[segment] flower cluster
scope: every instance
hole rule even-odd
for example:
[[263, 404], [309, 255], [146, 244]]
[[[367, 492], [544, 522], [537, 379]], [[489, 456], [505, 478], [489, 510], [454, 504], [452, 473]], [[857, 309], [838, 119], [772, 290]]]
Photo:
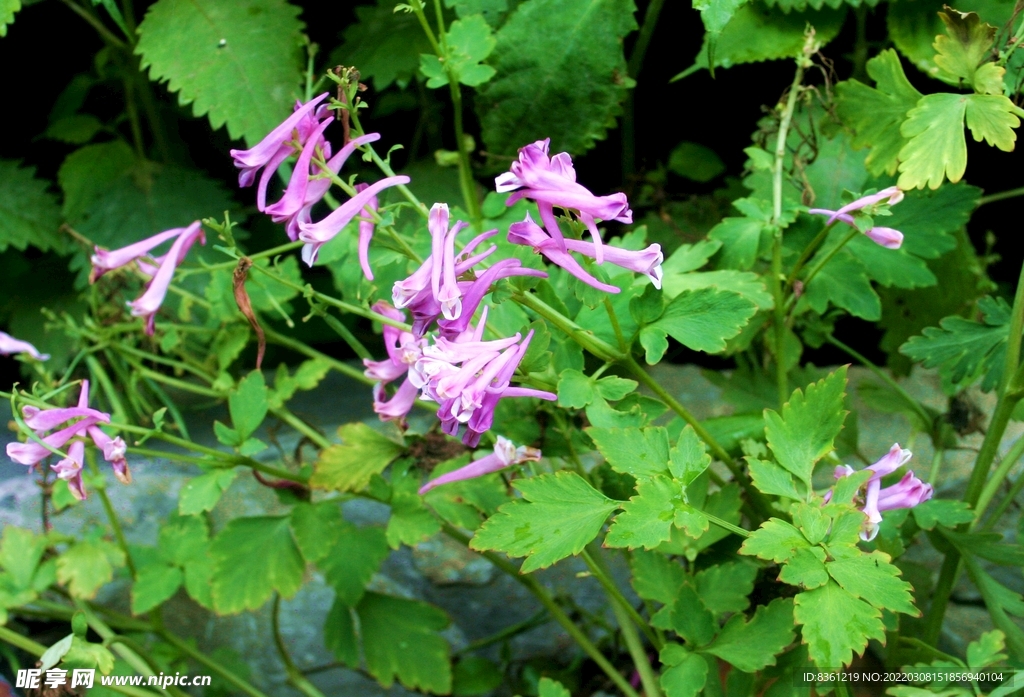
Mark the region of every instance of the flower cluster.
[[[177, 228], [165, 231], [128, 246], [110, 251], [96, 247], [91, 259], [92, 267], [90, 282], [94, 282], [106, 273], [135, 262], [143, 273], [150, 277], [143, 295], [128, 304], [131, 309], [131, 315], [145, 318], [145, 331], [149, 336], [154, 333], [155, 316], [166, 296], [176, 269], [196, 241], [205, 244], [205, 234], [198, 220], [185, 228]], [[174, 240], [169, 250], [162, 256], [150, 257], [151, 250], [172, 239]]]
[[[874, 210], [877, 205], [894, 205], [903, 200], [905, 194], [897, 186], [891, 186], [876, 193], [861, 197], [835, 211], [827, 209], [809, 209], [809, 213], [829, 216], [828, 225], [839, 221], [856, 228], [856, 221], [852, 214], [865, 210]], [[882, 246], [889, 249], [898, 249], [902, 246], [903, 235], [900, 231], [886, 227], [871, 226], [864, 234], [873, 241]]]
[[[908, 471], [898, 483], [882, 488], [881, 483], [882, 478], [894, 472], [908, 462], [913, 455], [910, 450], [900, 448], [899, 444], [894, 444], [888, 453], [879, 460], [866, 468], [873, 473], [867, 483], [861, 510], [867, 515], [865, 527], [861, 534], [862, 539], [869, 541], [874, 539], [878, 532], [882, 518], [881, 513], [885, 511], [906, 508], [912, 508], [932, 498], [934, 492], [932, 486], [917, 479], [912, 471]], [[855, 471], [849, 465], [842, 465], [835, 468], [835, 476], [836, 480], [852, 475]], [[831, 498], [831, 490], [826, 496], [826, 501]]]
[[17, 339], [4, 332], [0, 331], [0, 355], [11, 355], [20, 353], [24, 353], [39, 361], [44, 361], [49, 359], [49, 355], [40, 353], [31, 343]]
[[[128, 447], [121, 437], [112, 438], [99, 427], [99, 423], [109, 423], [110, 415], [88, 407], [90, 383], [86, 380], [82, 384], [78, 403], [75, 407], [43, 409], [31, 406], [23, 406], [22, 411], [26, 425], [44, 442], [52, 448], [59, 449], [70, 443], [67, 449], [68, 456], [50, 467], [60, 478], [67, 481], [71, 492], [77, 499], [84, 500], [86, 496], [81, 474], [83, 468], [86, 439], [90, 439], [112, 466], [115, 476], [126, 485], [132, 481], [125, 454]], [[9, 443], [6, 449], [7, 455], [15, 462], [32, 467], [51, 455], [51, 450], [35, 441], [24, 443]], [[63, 428], [53, 430], [64, 424]]]
[[[362, 213], [359, 229], [359, 257], [364, 272], [369, 280], [373, 278], [368, 262], [368, 251], [373, 232], [373, 220], [377, 207], [377, 195], [386, 188], [410, 182], [407, 176], [387, 177], [371, 185], [361, 184], [356, 186], [352, 197], [321, 220], [314, 223], [311, 217], [312, 207], [322, 200], [346, 161], [358, 147], [377, 141], [380, 134], [367, 134], [349, 141], [332, 157], [332, 145], [324, 136], [326, 129], [334, 120], [326, 106], [320, 104], [328, 94], [324, 93], [304, 104], [297, 104], [293, 114], [255, 146], [247, 150], [230, 150], [235, 166], [240, 169], [239, 186], [253, 185], [258, 170], [263, 169], [257, 190], [257, 207], [278, 223], [283, 223], [290, 239], [305, 242], [301, 255], [308, 265], [314, 265], [321, 246], [333, 238], [350, 222]], [[270, 179], [285, 160], [295, 152], [299, 155], [282, 199], [270, 205], [266, 205], [266, 193]]]

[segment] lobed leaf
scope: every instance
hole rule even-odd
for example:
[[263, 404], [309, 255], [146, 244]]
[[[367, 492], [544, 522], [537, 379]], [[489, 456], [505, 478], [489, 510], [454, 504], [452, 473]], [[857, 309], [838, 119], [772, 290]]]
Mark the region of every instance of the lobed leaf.
[[323, 449], [314, 465], [314, 472], [310, 479], [311, 486], [332, 490], [349, 491], [361, 491], [369, 482], [371, 477], [382, 472], [388, 464], [403, 452], [403, 447], [397, 444], [363, 423], [355, 423], [341, 426], [338, 433], [343, 443]]
[[[19, 163], [7, 160], [0, 160], [0, 253], [10, 247], [23, 251], [30, 245], [44, 251], [52, 249], [60, 250], [64, 247], [59, 229], [61, 222], [59, 209], [54, 196], [47, 191], [48, 183], [35, 177], [33, 167], [20, 167]], [[0, 30], [4, 25], [0, 21]]]
[[385, 688], [390, 688], [396, 678], [406, 688], [447, 695], [451, 689], [452, 678], [448, 642], [437, 633], [449, 626], [449, 618], [440, 609], [422, 602], [367, 592], [356, 608], [359, 617], [363, 648], [367, 670]]
[[817, 666], [823, 669], [850, 665], [854, 653], [861, 654], [871, 639], [885, 641], [885, 629], [881, 619], [881, 612], [867, 603], [856, 598], [832, 580], [815, 590], [801, 592], [795, 597], [794, 618], [801, 627], [803, 639], [808, 646], [810, 656]]

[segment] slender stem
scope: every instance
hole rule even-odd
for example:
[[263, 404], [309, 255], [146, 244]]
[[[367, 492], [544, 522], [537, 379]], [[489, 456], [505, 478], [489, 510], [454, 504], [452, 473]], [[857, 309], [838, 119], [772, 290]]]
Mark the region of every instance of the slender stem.
[[943, 462], [945, 450], [940, 447], [936, 447], [933, 455], [931, 467], [929, 472], [928, 483], [934, 487], [937, 485], [939, 475]]
[[296, 351], [311, 358], [325, 361], [336, 371], [366, 384], [373, 384], [374, 381], [366, 377], [363, 372], [325, 354], [291, 337], [277, 332], [268, 326], [263, 329], [268, 341]]
[[[627, 603], [619, 602], [614, 596], [611, 605], [628, 651], [639, 674], [645, 697], [662, 697], [657, 677], [652, 668], [647, 654], [634, 625], [634, 621], [626, 608], [633, 609]], [[584, 549], [583, 556], [592, 572], [600, 568]], [[641, 623], [640, 627], [646, 627], [646, 623]]]
[[166, 641], [174, 646], [180, 651], [217, 674], [238, 689], [251, 697], [268, 697], [265, 694], [249, 683], [239, 677], [219, 663], [210, 658], [204, 653], [195, 649], [189, 644], [173, 634], [165, 630], [158, 632]]
[[332, 446], [332, 442], [311, 426], [291, 412], [285, 406], [269, 410], [272, 414], [286, 423], [322, 449]]
[[104, 41], [118, 48], [129, 51], [128, 45], [109, 30], [99, 19], [76, 3], [71, 0], [62, 0], [63, 3], [93, 27]]
[[492, 635], [472, 642], [461, 648], [454, 651], [455, 656], [473, 652], [507, 640], [541, 625], [548, 623], [550, 619], [546, 610], [542, 609], [532, 617], [503, 629]]
[[869, 45], [866, 33], [867, 14], [868, 10], [867, 6], [861, 5], [855, 9], [856, 25], [856, 39], [852, 57], [853, 66], [852, 77], [864, 82], [867, 75], [865, 68], [869, 53]]
[[803, 282], [805, 289], [813, 279], [834, 257], [844, 246], [861, 232], [854, 227], [838, 244], [827, 252], [822, 259], [813, 266], [806, 277]]
[[[255, 260], [279, 255], [301, 248], [305, 243], [298, 241], [294, 241], [259, 252], [245, 255], [251, 260]], [[191, 267], [178, 271], [179, 275], [186, 276], [198, 273], [204, 273], [237, 268], [237, 260], [198, 267]]]
[[996, 494], [1012, 468], [1024, 452], [1024, 436], [1017, 439], [1003, 458], [992, 476], [988, 479], [975, 507], [975, 525], [980, 521], [992, 499]]
[[661, 644], [657, 637], [649, 627], [649, 623], [645, 620], [625, 597], [614, 581], [609, 575], [605, 566], [599, 558], [599, 549], [593, 549], [589, 548], [582, 551], [581, 556], [593, 576], [599, 583], [615, 604], [620, 605], [630, 620], [643, 630], [647, 638], [656, 649], [660, 650]]
[[1013, 411], [1020, 399], [1019, 395], [1003, 395], [998, 401], [969, 480], [964, 499], [971, 507], [976, 507], [996, 455], [1003, 435], [1010, 420]]
[[871, 371], [877, 377], [881, 380], [903, 400], [915, 413], [922, 420], [924, 427], [929, 428], [933, 421], [933, 417], [928, 413], [920, 402], [913, 397], [889, 375], [874, 363], [851, 347], [837, 339], [829, 333], [824, 339], [849, 355]]
[[605, 297], [603, 303], [607, 313], [618, 343], [619, 351], [624, 355], [628, 354], [629, 346], [624, 336], [613, 305], [609, 298]]
[[140, 118], [135, 100], [135, 93], [133, 81], [126, 78], [123, 82], [125, 97], [125, 107], [132, 134], [133, 143], [135, 147], [136, 154], [140, 160], [145, 159], [145, 150]]
[[661, 11], [665, 0], [651, 0], [644, 15], [644, 20], [628, 62], [628, 73], [630, 77], [636, 79], [640, 72], [646, 52], [651, 40]]
[[[126, 564], [133, 579], [137, 579], [137, 568], [135, 564], [122, 526], [109, 497], [104, 482], [104, 486], [98, 486], [96, 492], [100, 499], [118, 544], [125, 556]], [[96, 463], [94, 454], [90, 451], [86, 458], [91, 472], [98, 477], [102, 476]]]
[[[532, 576], [521, 574], [517, 568], [499, 555], [492, 552], [480, 553], [499, 569], [528, 589], [545, 608], [554, 620], [560, 624], [563, 628], [621, 691], [628, 697], [640, 697], [636, 691], [604, 656], [588, 637], [558, 605], [543, 586], [538, 583]], [[458, 530], [446, 523], [442, 523], [444, 532], [453, 539], [468, 547], [470, 539]]]
[[532, 310], [566, 334], [583, 348], [604, 361], [619, 361], [624, 357], [611, 345], [596, 337], [592, 332], [585, 330], [534, 295], [529, 293], [515, 293], [512, 298], [524, 307]]
[[327, 311], [317, 313], [346, 343], [361, 360], [372, 359], [372, 354], [342, 321], [328, 313]]
[[1020, 363], [1021, 344], [1024, 331], [1024, 264], [1022, 264], [1020, 272], [1013, 305], [1006, 348], [1003, 375], [1000, 382], [1000, 392], [1005, 392]]
[[835, 682], [836, 689], [836, 693], [837, 697], [849, 697], [849, 692], [847, 688], [845, 683], [841, 680]]
[[954, 548], [947, 553], [941, 568], [939, 578], [934, 589], [931, 602], [925, 622], [924, 632], [921, 638], [928, 644], [937, 645], [941, 634], [941, 630], [950, 595], [960, 571], [960, 555]]
[[835, 223], [831, 223], [826, 225], [804, 249], [792, 268], [786, 282], [785, 287], [787, 291], [792, 288], [797, 276], [814, 253], [824, 243]]
[[470, 216], [474, 223], [479, 227], [482, 222], [481, 208], [473, 176], [463, 121], [463, 105], [461, 87], [457, 81], [457, 75], [449, 69], [449, 82], [454, 114], [454, 126], [459, 157], [460, 188]]
[[1024, 196], [1024, 187], [1021, 187], [981, 197], [978, 201], [978, 206], [1020, 196]]
[[1024, 487], [1024, 473], [1021, 473], [1014, 482], [1006, 494], [997, 505], [981, 528], [982, 532], [989, 531], [996, 525], [1003, 515], [1008, 507], [1014, 502]]
[[772, 257], [770, 279], [771, 290], [773, 297], [773, 324], [774, 346], [776, 369], [776, 385], [779, 408], [785, 404], [789, 396], [789, 389], [788, 370], [785, 359], [785, 342], [786, 332], [784, 298], [782, 283], [782, 230], [777, 228], [772, 249]]
[[111, 345], [116, 351], [128, 354], [139, 358], [157, 363], [188, 372], [205, 381], [212, 383], [216, 378], [203, 370], [180, 361], [153, 354], [152, 353], [119, 343]]
[[116, 419], [124, 421], [128, 420], [128, 414], [108, 374], [96, 357], [92, 355], [87, 355], [85, 360], [90, 373], [99, 384], [107, 400]]
[[747, 530], [726, 521], [705, 511], [701, 511], [699, 512], [709, 520], [709, 522], [726, 530], [743, 538], [748, 538], [751, 533]]
[[297, 689], [309, 697], [325, 697], [325, 695], [310, 682], [295, 665], [288, 652], [280, 632], [279, 620], [280, 600], [280, 595], [275, 593], [271, 613], [272, 632], [277, 651], [285, 667], [289, 682]]

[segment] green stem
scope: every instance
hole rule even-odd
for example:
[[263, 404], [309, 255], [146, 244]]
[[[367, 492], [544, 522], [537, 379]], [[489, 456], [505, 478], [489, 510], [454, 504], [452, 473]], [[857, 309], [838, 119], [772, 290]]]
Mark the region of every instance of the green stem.
[[807, 287], [813, 279], [835, 256], [844, 246], [861, 232], [854, 227], [838, 244], [827, 252], [822, 259], [813, 266], [803, 282], [805, 291]]
[[871, 371], [877, 377], [881, 380], [903, 400], [918, 416], [922, 421], [926, 428], [930, 428], [933, 418], [918, 401], [914, 398], [888, 374], [856, 350], [837, 339], [829, 333], [824, 339], [849, 355]]
[[939, 578], [934, 589], [931, 602], [926, 619], [922, 640], [931, 645], [937, 645], [941, 634], [941, 630], [950, 595], [958, 577], [961, 565], [959, 553], [955, 549], [951, 549], [947, 554], [941, 568]]
[[[299, 241], [295, 241], [275, 247], [259, 252], [245, 255], [251, 260], [255, 260], [279, 255], [301, 248], [305, 243]], [[236, 268], [238, 263], [235, 259], [235, 261], [225, 262], [197, 267], [186, 268], [179, 271], [179, 275], [184, 276]]]
[[127, 412], [108, 374], [96, 357], [92, 355], [87, 355], [85, 360], [90, 373], [99, 384], [111, 408], [114, 418], [121, 421], [127, 421], [128, 417]]
[[628, 73], [631, 78], [636, 79], [640, 72], [646, 52], [651, 40], [661, 11], [665, 0], [651, 0], [644, 15], [644, 20], [628, 62]]
[[[132, 578], [137, 580], [137, 568], [135, 564], [122, 526], [109, 497], [104, 486], [98, 486], [96, 492], [101, 501], [109, 522], [113, 530], [115, 538], [125, 557], [126, 563]], [[91, 450], [86, 457], [91, 472], [98, 478], [102, 476], [96, 463], [94, 454]]]
[[705, 511], [701, 511], [701, 514], [705, 516], [709, 521], [709, 522], [743, 538], [748, 538], [751, 533], [744, 529], [709, 513]]
[[[628, 697], [640, 697], [625, 678], [614, 667], [586, 635], [558, 605], [543, 586], [538, 583], [532, 576], [521, 574], [517, 568], [500, 556], [492, 552], [480, 553], [499, 569], [524, 586], [541, 603], [551, 616], [576, 642], [581, 648], [598, 666], [615, 685]], [[445, 533], [453, 539], [468, 547], [470, 538], [445, 522], [443, 528]]]
[[277, 332], [268, 326], [264, 330], [268, 342], [277, 344], [293, 350], [310, 358], [321, 360], [327, 363], [336, 371], [365, 384], [373, 384], [374, 381], [366, 377], [363, 372], [323, 353], [291, 337]]
[[945, 450], [940, 447], [936, 447], [933, 455], [932, 464], [929, 472], [928, 483], [934, 487], [937, 485], [939, 475], [943, 462], [944, 454]]
[[978, 201], [978, 206], [1003, 200], [1017, 197], [1024, 196], [1024, 187], [1014, 189], [996, 193], [986, 196], [982, 196]]
[[209, 658], [206, 654], [195, 649], [189, 644], [166, 630], [160, 630], [160, 635], [170, 644], [202, 665], [208, 668], [238, 689], [251, 697], [266, 697], [268, 696], [246, 681], [240, 678], [219, 663]]
[[1024, 264], [1022, 264], [1014, 299], [1005, 354], [1003, 375], [1000, 384], [1000, 392], [1005, 393], [1012, 378], [1018, 369], [1020, 362], [1021, 345], [1024, 332]]
[[586, 350], [595, 356], [605, 361], [615, 362], [623, 359], [622, 355], [611, 345], [598, 338], [591, 332], [583, 329], [573, 321], [567, 318], [533, 294], [516, 292], [513, 296], [514, 300], [522, 306], [534, 311], [568, 336]]
[[269, 410], [272, 414], [286, 423], [322, 449], [328, 448], [332, 445], [331, 441], [324, 436], [294, 414], [284, 406]]
[[776, 385], [779, 408], [785, 404], [789, 396], [789, 390], [788, 371], [784, 357], [786, 332], [784, 298], [782, 283], [782, 234], [781, 229], [777, 229], [772, 249], [772, 257], [770, 279], [771, 290], [773, 297], [773, 324], [774, 348], [776, 367]]
[[981, 529], [982, 532], [990, 531], [997, 523], [1001, 518], [1007, 509], [1016, 499], [1024, 487], [1024, 472], [1016, 478], [1009, 490], [990, 515]]
[[[196, 367], [180, 361], [160, 356], [129, 346], [122, 344], [112, 344], [112, 348], [116, 351], [130, 355], [190, 373], [203, 380], [211, 383], [215, 381], [215, 377]], [[98, 337], [92, 335], [96, 341], [99, 341]]]
[[110, 44], [127, 52], [130, 52], [128, 45], [109, 30], [103, 24], [99, 19], [71, 0], [62, 0], [62, 2], [94, 28], [103, 40]]
[[661, 650], [661, 644], [649, 625], [627, 599], [609, 575], [605, 566], [598, 557], [600, 549], [594, 549], [591, 554], [592, 545], [582, 551], [581, 555], [592, 575], [602, 587], [613, 602], [621, 607], [630, 620], [643, 630], [646, 637], [657, 650]]
[[827, 238], [835, 223], [831, 223], [826, 225], [804, 249], [791, 270], [786, 282], [785, 289], [790, 290], [793, 286], [797, 276], [811, 257], [824, 242]]
[[295, 665], [288, 652], [280, 632], [279, 621], [280, 595], [275, 593], [271, 612], [272, 632], [277, 651], [285, 667], [289, 682], [298, 690], [309, 697], [325, 697], [325, 695], [308, 680]]
[[1024, 435], [1015, 441], [996, 469], [992, 477], [988, 479], [975, 507], [975, 525], [980, 521], [992, 499], [996, 494], [1012, 468], [1024, 452]]
[[977, 504], [991, 469], [992, 464], [998, 452], [999, 445], [1015, 407], [1020, 400], [1020, 396], [1012, 393], [999, 398], [969, 480], [964, 499], [972, 508]]
[[449, 70], [449, 82], [454, 114], [454, 126], [459, 156], [460, 185], [470, 218], [479, 227], [482, 223], [482, 213], [474, 179], [464, 130], [463, 117], [463, 106], [461, 88], [454, 73]]
[[608, 297], [604, 297], [603, 303], [607, 313], [617, 341], [619, 350], [624, 355], [629, 354], [629, 346], [624, 336], [613, 305]]
[[470, 643], [452, 653], [457, 656], [473, 652], [507, 640], [520, 634], [542, 625], [550, 621], [547, 611], [542, 609], [532, 617], [503, 629], [492, 635]]

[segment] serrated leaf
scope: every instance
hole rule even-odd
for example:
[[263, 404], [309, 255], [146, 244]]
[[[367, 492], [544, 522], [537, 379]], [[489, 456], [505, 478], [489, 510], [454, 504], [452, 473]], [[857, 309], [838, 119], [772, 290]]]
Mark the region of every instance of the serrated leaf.
[[680, 586], [685, 582], [687, 577], [686, 572], [680, 564], [657, 552], [646, 552], [638, 550], [631, 554], [630, 565], [633, 573], [632, 580], [633, 587], [641, 598], [660, 602], [666, 604], [673, 602], [678, 593]]
[[4, 528], [0, 542], [0, 564], [17, 589], [27, 589], [32, 587], [33, 579], [47, 545], [47, 541], [45, 536], [35, 534], [29, 530], [8, 525]]
[[360, 662], [359, 643], [352, 614], [352, 609], [336, 598], [327, 616], [324, 626], [324, 644], [341, 663], [353, 668], [358, 667]]
[[384, 688], [389, 688], [396, 679], [408, 689], [444, 694], [450, 693], [452, 680], [449, 658], [450, 650], [448, 642], [437, 633], [448, 626], [450, 620], [443, 611], [426, 603], [373, 593], [367, 593], [356, 608], [359, 616], [363, 648], [367, 669]]
[[[798, 312], [803, 304], [809, 305], [816, 313], [823, 314], [827, 311], [829, 302], [836, 306], [846, 310], [851, 314], [867, 321], [877, 321], [881, 315], [881, 301], [871, 285], [867, 268], [847, 249], [843, 249], [828, 262], [806, 288], [799, 302]], [[828, 252], [823, 250], [818, 255]]]
[[122, 566], [125, 562], [124, 552], [114, 544], [104, 541], [81, 540], [75, 543], [57, 558], [57, 578], [59, 582], [68, 586], [68, 590], [73, 597], [84, 599], [92, 599], [101, 587], [112, 580], [114, 567]]
[[[995, 38], [996, 28], [980, 20], [978, 14], [948, 9], [937, 14], [945, 26], [945, 35], [936, 36], [934, 46], [937, 54], [934, 58], [935, 64], [953, 80], [963, 80], [975, 87], [975, 75], [982, 61], [986, 58]], [[1002, 81], [1000, 76], [999, 83], [1001, 88]]]
[[976, 207], [981, 193], [978, 188], [963, 183], [955, 185], [947, 183], [937, 190], [911, 191], [907, 192], [902, 202], [891, 209], [892, 215], [886, 219], [886, 225], [902, 231], [905, 237], [902, 249], [926, 259], [936, 259], [943, 254], [956, 248], [957, 243], [953, 233], [966, 224]]
[[314, 466], [314, 472], [310, 480], [311, 486], [332, 490], [349, 491], [359, 491], [368, 484], [372, 475], [381, 473], [388, 464], [402, 453], [403, 447], [395, 443], [363, 423], [355, 423], [341, 426], [338, 432], [343, 443], [322, 450]]
[[583, 153], [604, 137], [626, 94], [628, 74], [622, 43], [623, 37], [637, 28], [633, 0], [526, 0], [520, 4], [497, 33], [498, 43], [489, 60], [497, 74], [478, 91], [476, 105], [482, 128], [482, 137], [489, 153], [511, 154], [528, 142], [550, 137], [552, 152], [567, 151], [573, 154]]
[[694, 579], [697, 591], [704, 606], [716, 614], [745, 611], [749, 605], [748, 597], [753, 590], [754, 582], [758, 572], [757, 565], [742, 562], [728, 562], [712, 566], [695, 574]]
[[662, 672], [659, 682], [667, 697], [694, 697], [702, 691], [707, 681], [708, 669], [708, 663], [701, 655], [691, 652], [676, 644], [666, 644], [661, 651], [659, 657], [662, 663], [669, 667]]
[[899, 130], [909, 111], [915, 107], [922, 96], [907, 79], [895, 50], [887, 49], [866, 63], [867, 74], [877, 83], [874, 89], [854, 79], [839, 83], [836, 88], [836, 105], [837, 113], [846, 125], [853, 130], [851, 145], [856, 148], [870, 147], [870, 151], [864, 164], [873, 175], [885, 173], [892, 175], [897, 171], [899, 153], [906, 142]]
[[290, 525], [297, 545], [305, 560], [309, 562], [318, 562], [330, 552], [341, 536], [342, 529], [349, 531], [352, 527], [343, 520], [340, 507], [336, 501], [327, 500], [315, 504], [301, 502], [292, 507]]
[[755, 556], [778, 563], [787, 561], [799, 550], [810, 546], [803, 534], [790, 524], [776, 518], [772, 518], [765, 522], [746, 539], [739, 550], [741, 554]]
[[776, 663], [776, 655], [781, 653], [794, 639], [793, 600], [780, 598], [764, 606], [759, 607], [749, 621], [741, 614], [734, 615], [724, 626], [713, 642], [703, 650], [725, 661], [743, 672], [756, 672]]
[[[705, 42], [708, 52], [707, 60], [709, 65], [714, 65], [716, 47], [720, 35], [731, 19], [738, 8], [745, 4], [748, 0], [693, 0], [693, 8], [699, 11], [705, 28]], [[708, 181], [710, 178], [696, 181]]]
[[605, 399], [609, 401], [617, 401], [622, 399], [635, 391], [638, 386], [638, 382], [631, 380], [614, 376], [606, 376], [598, 380], [595, 385], [598, 393]]
[[326, 556], [317, 562], [318, 567], [322, 570], [328, 583], [335, 589], [337, 601], [353, 608], [363, 596], [365, 588], [390, 552], [384, 531], [377, 527], [357, 527], [344, 521]]
[[807, 589], [813, 589], [821, 586], [829, 581], [829, 576], [823, 563], [826, 557], [824, 550], [817, 546], [807, 548], [797, 549], [794, 555], [788, 559], [780, 572], [778, 579], [785, 583]]
[[5, 37], [7, 33], [7, 27], [13, 23], [15, 15], [22, 7], [21, 0], [0, 0], [0, 37]]
[[273, 388], [268, 396], [268, 404], [271, 409], [279, 408], [292, 398], [299, 390], [308, 391], [316, 387], [326, 376], [330, 370], [330, 363], [323, 359], [316, 358], [302, 362], [295, 370], [294, 374], [290, 374], [284, 363], [280, 364], [275, 375]]
[[961, 500], [945, 499], [937, 499], [933, 498], [918, 505], [911, 509], [917, 524], [922, 529], [931, 530], [940, 524], [948, 528], [952, 529], [963, 523], [968, 523], [974, 521], [974, 515], [967, 503]]
[[1007, 656], [1001, 652], [1005, 649], [1005, 636], [1000, 630], [992, 630], [981, 635], [978, 640], [971, 642], [967, 648], [967, 663], [970, 668], [976, 670], [1005, 661]]
[[229, 614], [258, 609], [276, 592], [285, 597], [293, 596], [301, 586], [305, 567], [303, 559], [290, 530], [290, 516], [259, 516], [234, 519], [211, 541], [209, 554], [215, 561], [215, 569], [212, 580], [212, 593], [215, 606], [220, 613]]
[[594, 441], [599, 451], [614, 470], [638, 477], [645, 477], [666, 473], [668, 469], [669, 453], [668, 431], [663, 427], [635, 428], [604, 428], [590, 427], [585, 431]]
[[984, 141], [988, 144], [1008, 153], [1014, 150], [1016, 138], [1015, 128], [1020, 127], [1020, 116], [1024, 115], [1024, 111], [1019, 108], [1005, 96], [1001, 94], [977, 94], [968, 96], [966, 110], [966, 124], [976, 142]]
[[197, 557], [205, 554], [209, 539], [208, 525], [203, 517], [173, 515], [161, 527], [159, 535], [159, 547], [161, 556], [169, 562], [182, 566]]
[[965, 172], [967, 156], [963, 125], [969, 95], [940, 93], [924, 96], [915, 108], [910, 111], [900, 130], [901, 134], [907, 141], [899, 153], [900, 189], [928, 188], [937, 189], [946, 177], [954, 183], [960, 180]]
[[850, 665], [854, 653], [861, 654], [870, 639], [884, 641], [885, 629], [881, 619], [881, 612], [865, 602], [856, 598], [833, 581], [829, 581], [825, 586], [800, 593], [795, 597], [794, 618], [800, 627], [811, 658], [820, 669]]
[[842, 428], [846, 412], [843, 408], [845, 399], [846, 371], [845, 365], [822, 380], [807, 387], [806, 392], [797, 389], [782, 409], [782, 416], [772, 410], [764, 410], [765, 430], [768, 443], [778, 463], [810, 487], [814, 464], [833, 449], [835, 439]]
[[668, 467], [673, 477], [678, 480], [684, 488], [688, 486], [711, 465], [711, 456], [707, 453], [705, 444], [697, 434], [693, 427], [688, 424], [681, 432], [676, 444], [670, 451]]
[[228, 399], [230, 412], [235, 430], [239, 435], [239, 440], [244, 441], [250, 437], [260, 425], [266, 416], [268, 409], [266, 384], [262, 372], [255, 370], [240, 381], [236, 389], [231, 392]]
[[702, 602], [694, 587], [689, 583], [685, 583], [680, 589], [677, 596], [672, 604], [656, 615], [653, 625], [665, 629], [672, 629], [687, 641], [688, 645], [700, 647], [705, 645], [713, 639], [718, 629], [718, 625], [709, 609]]
[[115, 661], [114, 656], [106, 646], [89, 642], [77, 636], [73, 636], [70, 646], [63, 656], [61, 666], [70, 670], [77, 668], [82, 668], [98, 670], [103, 675], [109, 674], [113, 670]]
[[86, 210], [104, 191], [131, 170], [135, 163], [135, 156], [130, 147], [122, 140], [116, 140], [105, 143], [85, 146], [76, 150], [67, 156], [59, 169], [57, 177], [64, 194], [63, 213], [66, 220], [73, 224], [77, 224]]
[[179, 568], [162, 563], [157, 563], [140, 568], [136, 579], [132, 586], [131, 599], [131, 610], [134, 615], [143, 614], [158, 606], [173, 596], [182, 585], [184, 578]]
[[357, 20], [345, 28], [343, 45], [331, 54], [329, 64], [351, 65], [359, 70], [362, 79], [372, 78], [373, 85], [378, 93], [397, 82], [399, 87], [404, 88], [418, 71], [420, 55], [432, 51], [430, 45], [414, 13], [395, 12], [395, 0], [380, 0], [374, 5], [359, 5], [354, 8]]
[[562, 371], [557, 387], [558, 405], [565, 408], [585, 408], [594, 398], [594, 382], [580, 371], [570, 369]]
[[539, 697], [571, 697], [570, 693], [561, 683], [546, 677], [542, 677], [538, 683], [538, 693]]
[[735, 293], [754, 303], [761, 310], [768, 310], [774, 306], [773, 298], [758, 275], [752, 272], [730, 270], [705, 271], [682, 274], [666, 274], [663, 279], [663, 290], [666, 297], [673, 298], [686, 290], [697, 290], [705, 288], [714, 288]]
[[565, 557], [577, 554], [597, 536], [608, 515], [619, 504], [597, 491], [578, 475], [569, 471], [518, 481], [513, 485], [523, 494], [523, 499], [506, 504], [478, 530], [470, 544], [471, 548], [480, 551], [501, 551], [515, 557], [527, 557], [521, 568], [522, 573], [544, 568]]
[[195, 515], [213, 509], [223, 494], [230, 486], [238, 474], [234, 469], [216, 469], [191, 479], [182, 488], [179, 496], [178, 511], [181, 515]]
[[800, 500], [804, 497], [797, 491], [791, 474], [775, 463], [748, 457], [746, 458], [750, 475], [755, 487], [764, 494], [780, 496], [796, 500]]
[[473, 87], [479, 86], [494, 76], [495, 70], [491, 66], [480, 63], [491, 54], [497, 42], [489, 25], [482, 15], [471, 15], [451, 23], [446, 34], [447, 53], [443, 64], [436, 55], [426, 54], [420, 56], [420, 71], [429, 78], [426, 84], [430, 88], [437, 88], [449, 84], [449, 70], [458, 82]]
[[907, 614], [915, 617], [921, 615], [913, 603], [910, 584], [899, 578], [900, 570], [890, 563], [890, 556], [878, 551], [869, 553], [861, 553], [826, 563], [826, 568], [834, 580], [845, 590], [879, 608]]
[[61, 222], [59, 209], [55, 197], [47, 191], [49, 183], [34, 176], [35, 170], [31, 167], [20, 167], [19, 163], [7, 160], [0, 160], [0, 253], [10, 247], [23, 251], [30, 245], [44, 251], [52, 249], [60, 250], [64, 247], [59, 229]]
[[299, 52], [303, 23], [297, 18], [301, 9], [282, 0], [249, 0], [244, 3], [224, 3], [213, 0], [160, 0], [149, 8], [138, 30], [139, 38], [135, 52], [141, 56], [141, 69], [149, 69], [150, 79], [168, 82], [168, 90], [177, 93], [181, 105], [191, 104], [196, 117], [207, 115], [213, 128], [217, 129], [226, 124], [231, 139], [244, 138], [251, 147], [287, 117], [298, 91], [302, 65]]
[[744, 270], [750, 269], [757, 259], [763, 233], [765, 229], [765, 221], [757, 218], [745, 217], [727, 217], [709, 231], [708, 238], [720, 242], [722, 246], [716, 263], [720, 268]]
[[[756, 313], [757, 305], [749, 299], [737, 293], [708, 287], [692, 291], [683, 291], [670, 302], [659, 319], [641, 331], [642, 343], [644, 334], [657, 333], [670, 336], [689, 348], [710, 353], [723, 352], [726, 347], [726, 340], [735, 337]], [[650, 350], [646, 359], [651, 363]]]
[[621, 505], [622, 511], [614, 520], [605, 540], [606, 546], [652, 549], [669, 540], [672, 526], [685, 527], [690, 537], [698, 537], [708, 526], [707, 518], [685, 503], [684, 489], [679, 482], [664, 476], [640, 479], [637, 484], [637, 495]]

